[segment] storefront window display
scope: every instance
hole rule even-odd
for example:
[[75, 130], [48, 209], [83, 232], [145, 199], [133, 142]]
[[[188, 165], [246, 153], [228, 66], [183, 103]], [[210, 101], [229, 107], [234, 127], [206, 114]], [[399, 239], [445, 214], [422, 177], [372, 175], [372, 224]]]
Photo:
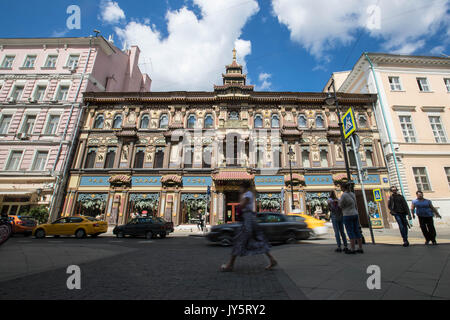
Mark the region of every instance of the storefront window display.
[[104, 216], [106, 205], [107, 198], [107, 194], [79, 194], [75, 212], [75, 215], [80, 215], [94, 217], [100, 217]]
[[260, 212], [281, 212], [281, 193], [258, 193], [256, 197], [257, 211]]
[[131, 217], [137, 215], [157, 216], [159, 205], [159, 193], [150, 193], [148, 194], [131, 194], [129, 198], [130, 204], [129, 209], [129, 213]]
[[329, 220], [329, 212], [328, 205], [327, 201], [330, 196], [330, 192], [306, 192], [306, 205], [307, 213], [319, 219]]
[[[205, 219], [205, 210], [209, 210], [206, 212], [210, 212], [210, 208], [209, 197], [205, 194], [182, 194], [181, 200], [182, 210], [181, 215], [181, 219], [180, 224], [196, 224], [199, 218], [199, 215], [202, 215]], [[205, 221], [207, 222], [209, 221], [209, 217], [206, 217]]]

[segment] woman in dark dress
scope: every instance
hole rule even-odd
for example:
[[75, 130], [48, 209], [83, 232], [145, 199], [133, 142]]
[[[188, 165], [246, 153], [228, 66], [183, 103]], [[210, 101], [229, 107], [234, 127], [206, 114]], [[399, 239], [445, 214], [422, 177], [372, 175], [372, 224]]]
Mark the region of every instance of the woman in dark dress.
[[233, 244], [233, 248], [231, 258], [228, 264], [222, 265], [221, 270], [225, 272], [229, 272], [233, 271], [234, 264], [237, 257], [264, 254], [269, 258], [270, 263], [266, 268], [266, 270], [270, 270], [277, 265], [277, 262], [269, 252], [270, 250], [270, 246], [262, 231], [258, 226], [254, 211], [254, 198], [253, 193], [251, 190], [251, 184], [248, 182], [244, 182], [241, 188], [241, 200], [240, 204], [241, 212], [241, 227], [234, 239]]

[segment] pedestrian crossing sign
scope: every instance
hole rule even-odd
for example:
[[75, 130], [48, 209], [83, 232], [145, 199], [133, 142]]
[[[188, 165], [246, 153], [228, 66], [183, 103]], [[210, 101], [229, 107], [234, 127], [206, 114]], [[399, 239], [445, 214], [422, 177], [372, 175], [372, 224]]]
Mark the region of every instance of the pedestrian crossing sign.
[[343, 130], [345, 139], [347, 139], [352, 133], [356, 131], [356, 124], [354, 114], [352, 108], [350, 108], [345, 114], [343, 118]]
[[377, 189], [373, 191], [374, 195], [374, 198], [375, 202], [381, 202], [382, 200], [381, 190], [379, 189]]

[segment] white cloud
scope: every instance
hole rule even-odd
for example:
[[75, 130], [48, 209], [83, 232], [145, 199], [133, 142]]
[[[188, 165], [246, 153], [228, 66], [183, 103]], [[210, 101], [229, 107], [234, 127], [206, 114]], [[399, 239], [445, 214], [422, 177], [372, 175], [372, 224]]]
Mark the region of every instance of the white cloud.
[[[339, 45], [348, 45], [355, 40], [357, 32], [363, 28], [374, 38], [382, 40], [382, 49], [389, 52], [412, 53], [426, 44], [426, 38], [435, 34], [440, 27], [450, 27], [450, 15], [448, 11], [450, 7], [450, 1], [446, 0], [402, 0], [378, 1], [380, 18], [379, 30], [377, 26], [377, 16], [378, 12], [368, 8], [376, 4], [377, 0], [317, 0], [313, 1], [307, 0], [272, 0], [273, 14], [277, 17], [279, 22], [289, 28], [291, 40], [300, 44], [318, 59], [328, 60], [327, 51]], [[369, 24], [376, 27], [368, 28]]]
[[256, 89], [260, 91], [267, 90], [271, 88], [272, 84], [269, 79], [273, 76], [271, 74], [265, 73], [260, 73], [258, 79], [261, 84], [256, 87]]
[[102, 0], [100, 4], [100, 17], [99, 17], [103, 22], [111, 24], [115, 24], [126, 18], [124, 11], [120, 8], [118, 3], [113, 1]]
[[168, 10], [166, 15], [168, 36], [164, 38], [156, 27], [149, 21], [141, 23], [135, 21], [129, 22], [124, 28], [116, 27], [115, 30], [121, 40], [129, 45], [138, 45], [142, 52], [141, 62], [151, 60], [151, 70], [143, 70], [149, 72], [153, 81], [152, 89], [156, 91], [181, 90], [204, 90], [211, 91], [214, 84], [222, 84], [221, 75], [224, 71], [225, 65], [231, 63], [233, 46], [237, 49], [238, 62], [244, 65], [246, 56], [251, 53], [251, 42], [240, 38], [243, 28], [249, 19], [260, 10], [256, 0], [245, 1], [239, 0], [193, 0], [194, 5], [198, 6], [201, 12], [201, 18], [197, 17], [194, 12], [186, 7], [176, 10]]
[[431, 54], [436, 55], [440, 55], [444, 53], [445, 49], [445, 47], [443, 46], [437, 46], [433, 48], [430, 51]]

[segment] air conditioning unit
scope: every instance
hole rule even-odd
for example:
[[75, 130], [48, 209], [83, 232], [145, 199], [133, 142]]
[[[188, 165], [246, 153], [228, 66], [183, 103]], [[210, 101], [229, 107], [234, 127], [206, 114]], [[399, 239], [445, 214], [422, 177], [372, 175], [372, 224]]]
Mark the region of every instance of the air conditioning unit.
[[16, 98], [12, 97], [10, 97], [8, 101], [10, 103], [16, 103]]
[[33, 97], [29, 97], [28, 100], [30, 103], [37, 103], [37, 100]]
[[21, 140], [25, 140], [29, 138], [29, 135], [26, 133], [18, 133], [17, 136], [17, 138]]
[[74, 65], [70, 67], [70, 71], [71, 73], [75, 73], [76, 72], [76, 68], [78, 68]]
[[51, 103], [58, 103], [58, 100], [57, 99], [53, 99], [52, 98]]

